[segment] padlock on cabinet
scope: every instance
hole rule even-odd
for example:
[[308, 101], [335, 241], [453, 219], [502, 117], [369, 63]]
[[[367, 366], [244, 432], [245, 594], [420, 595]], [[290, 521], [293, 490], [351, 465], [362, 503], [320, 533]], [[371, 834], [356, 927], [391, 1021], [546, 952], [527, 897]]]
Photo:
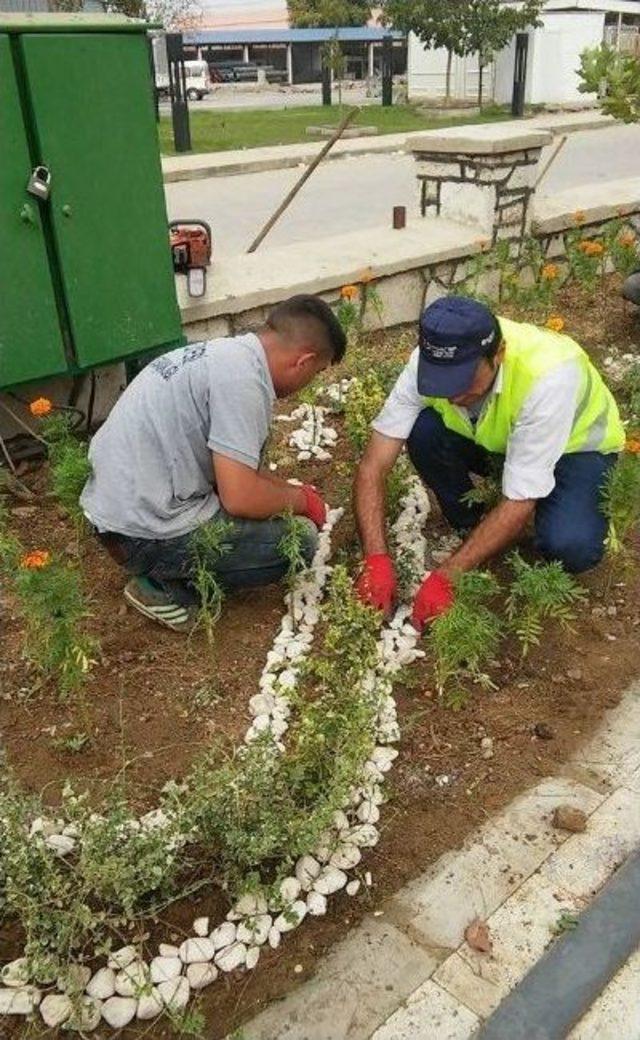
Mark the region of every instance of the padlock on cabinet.
[[48, 201], [51, 189], [51, 172], [46, 166], [40, 165], [34, 168], [27, 184], [27, 192], [42, 201]]

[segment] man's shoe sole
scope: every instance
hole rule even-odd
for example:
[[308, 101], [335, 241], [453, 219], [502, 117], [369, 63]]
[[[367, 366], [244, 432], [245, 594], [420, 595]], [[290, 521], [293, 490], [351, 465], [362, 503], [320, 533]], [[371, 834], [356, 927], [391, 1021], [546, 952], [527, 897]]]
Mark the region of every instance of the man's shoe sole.
[[174, 631], [183, 633], [191, 631], [194, 626], [193, 619], [188, 608], [175, 604], [160, 605], [153, 607], [136, 598], [127, 585], [123, 592], [125, 600], [133, 607], [146, 617]]

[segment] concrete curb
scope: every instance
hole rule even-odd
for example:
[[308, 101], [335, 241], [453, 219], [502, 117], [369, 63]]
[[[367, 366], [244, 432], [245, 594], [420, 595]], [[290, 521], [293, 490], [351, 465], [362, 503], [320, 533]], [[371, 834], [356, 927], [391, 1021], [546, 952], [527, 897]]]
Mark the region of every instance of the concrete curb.
[[[163, 181], [168, 183], [221, 176], [233, 176], [308, 165], [317, 154], [321, 143], [314, 142], [263, 148], [184, 155], [162, 157]], [[442, 130], [433, 130], [355, 138], [349, 141], [338, 142], [325, 161], [330, 161], [369, 154], [405, 153], [410, 151], [415, 140], [427, 137], [437, 138]], [[592, 112], [555, 114], [497, 123], [496, 126], [522, 130], [546, 130], [554, 134], [571, 133], [583, 130], [602, 129], [616, 122], [611, 117]], [[465, 123], [455, 128], [462, 131]], [[474, 126], [483, 124], [468, 124]]]
[[629, 858], [608, 883], [593, 904], [581, 916], [576, 930], [564, 935], [541, 959], [512, 993], [508, 996], [480, 1030], [475, 1040], [564, 1040], [569, 1030], [591, 1005], [640, 943], [640, 849]]

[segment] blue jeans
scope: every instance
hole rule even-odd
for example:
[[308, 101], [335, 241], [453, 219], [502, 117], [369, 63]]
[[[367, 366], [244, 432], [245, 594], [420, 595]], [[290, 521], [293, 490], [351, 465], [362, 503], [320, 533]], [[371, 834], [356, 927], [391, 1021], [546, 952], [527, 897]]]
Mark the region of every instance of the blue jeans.
[[[616, 463], [617, 455], [594, 452], [564, 454], [555, 467], [555, 487], [547, 498], [538, 500], [535, 512], [535, 547], [545, 558], [560, 561], [569, 572], [578, 573], [594, 567], [602, 559], [608, 524], [601, 508], [601, 489], [609, 471]], [[503, 457], [489, 452], [472, 441], [448, 429], [435, 409], [425, 408], [417, 418], [407, 443], [410, 458], [423, 481], [432, 489], [448, 522], [456, 529], [464, 531], [476, 525], [483, 516], [484, 508], [481, 504], [467, 504], [462, 497], [473, 488], [471, 473], [485, 477], [495, 463], [502, 463]]]
[[[283, 578], [289, 566], [279, 550], [279, 544], [287, 529], [287, 521], [281, 517], [262, 520], [245, 520], [232, 517], [221, 509], [211, 523], [222, 521], [230, 527], [223, 541], [230, 546], [229, 550], [218, 558], [213, 571], [225, 591], [256, 587], [277, 582]], [[146, 577], [168, 594], [173, 601], [185, 606], [198, 604], [198, 595], [192, 583], [193, 557], [190, 535], [162, 540], [135, 538], [118, 534], [100, 535], [112, 554], [131, 575]], [[317, 547], [318, 533], [312, 521], [302, 518], [305, 525], [305, 535], [302, 550], [306, 562], [310, 563]]]

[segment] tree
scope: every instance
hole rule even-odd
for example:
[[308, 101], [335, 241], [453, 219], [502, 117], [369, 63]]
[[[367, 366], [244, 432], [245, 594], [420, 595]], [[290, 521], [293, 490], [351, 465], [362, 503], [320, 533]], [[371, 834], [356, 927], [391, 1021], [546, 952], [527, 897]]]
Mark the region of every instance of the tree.
[[627, 54], [622, 54], [604, 43], [601, 47], [587, 49], [580, 54], [580, 68], [576, 71], [581, 81], [578, 88], [580, 92], [597, 94], [602, 111], [628, 123], [640, 121], [640, 58]]
[[367, 0], [287, 0], [290, 25], [295, 28], [310, 28], [327, 27], [331, 28], [344, 27], [357, 27], [365, 25], [371, 17], [371, 3]]
[[[180, 30], [192, 26], [198, 22], [202, 13], [198, 0], [107, 0], [105, 7], [108, 12], [146, 20], [152, 23], [161, 24], [164, 28]], [[56, 2], [69, 2], [69, 0], [56, 0]]]
[[407, 0], [383, 0], [383, 14], [385, 21], [391, 23], [394, 28], [407, 33], [412, 32], [420, 38], [426, 48], [445, 48], [447, 52], [447, 61], [445, 95], [448, 101], [451, 93], [451, 72], [453, 55], [463, 56], [465, 52], [465, 40], [466, 34], [463, 15], [468, 0]]
[[503, 4], [500, 0], [468, 0], [463, 17], [466, 31], [465, 46], [465, 54], [478, 54], [479, 77], [478, 82], [478, 104], [482, 108], [483, 76], [483, 69], [493, 61], [495, 54], [507, 46], [516, 33], [541, 24], [539, 16], [545, 0], [526, 0], [518, 7]]

